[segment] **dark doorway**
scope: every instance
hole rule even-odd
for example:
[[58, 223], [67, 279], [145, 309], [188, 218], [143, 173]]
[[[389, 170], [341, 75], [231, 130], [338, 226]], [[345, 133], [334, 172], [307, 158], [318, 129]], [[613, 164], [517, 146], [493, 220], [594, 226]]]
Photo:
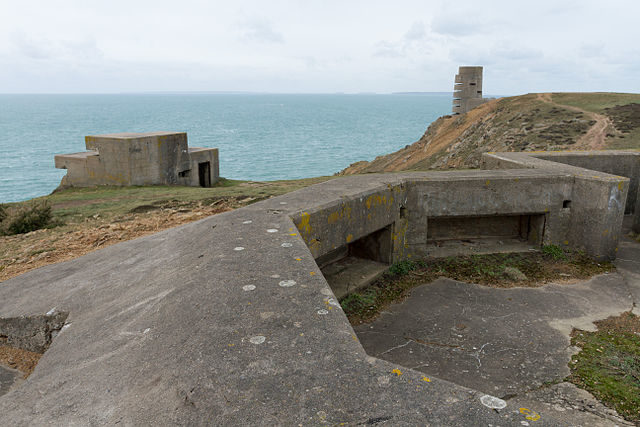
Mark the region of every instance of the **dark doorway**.
[[203, 162], [198, 164], [199, 184], [202, 187], [210, 187], [211, 185], [210, 168], [210, 162]]

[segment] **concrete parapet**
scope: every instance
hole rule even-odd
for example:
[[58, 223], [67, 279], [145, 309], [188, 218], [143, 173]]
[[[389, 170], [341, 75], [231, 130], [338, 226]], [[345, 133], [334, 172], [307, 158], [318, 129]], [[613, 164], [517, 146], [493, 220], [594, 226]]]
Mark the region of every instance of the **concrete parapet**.
[[[627, 212], [632, 213], [635, 205], [627, 200], [635, 200], [635, 196], [628, 196], [630, 184], [633, 180], [637, 180], [635, 162], [636, 153], [622, 152], [581, 152], [547, 153], [484, 153], [483, 158], [483, 169], [509, 169], [530, 168], [569, 173], [574, 178], [570, 197], [562, 202], [569, 219], [566, 232], [567, 237], [563, 244], [583, 249], [590, 255], [599, 259], [615, 259], [622, 221], [626, 205], [630, 205]], [[590, 169], [572, 165], [589, 165]], [[620, 175], [603, 172], [605, 170], [615, 173], [619, 171]], [[631, 175], [626, 178], [623, 174]]]
[[188, 148], [186, 132], [151, 132], [147, 133], [124, 133], [89, 136], [84, 137], [88, 152], [54, 156], [56, 168], [67, 169], [68, 173], [62, 180], [61, 187], [79, 187], [101, 185], [173, 185], [210, 186], [219, 179], [218, 150], [205, 148]]

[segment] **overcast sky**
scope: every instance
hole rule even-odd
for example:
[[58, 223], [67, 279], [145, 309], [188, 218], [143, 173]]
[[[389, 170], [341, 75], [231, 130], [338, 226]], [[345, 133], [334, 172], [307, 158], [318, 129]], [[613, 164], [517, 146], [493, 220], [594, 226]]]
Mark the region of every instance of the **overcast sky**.
[[315, 0], [211, 1], [115, 0], [103, 1], [81, 0], [30, 1], [0, 0], [0, 93], [95, 93], [159, 91], [361, 92], [428, 91], [451, 91], [458, 65], [481, 65], [485, 66], [484, 94], [505, 95], [544, 91], [605, 91], [640, 92], [640, 2], [632, 0], [442, 1], [423, 0], [351, 1]]

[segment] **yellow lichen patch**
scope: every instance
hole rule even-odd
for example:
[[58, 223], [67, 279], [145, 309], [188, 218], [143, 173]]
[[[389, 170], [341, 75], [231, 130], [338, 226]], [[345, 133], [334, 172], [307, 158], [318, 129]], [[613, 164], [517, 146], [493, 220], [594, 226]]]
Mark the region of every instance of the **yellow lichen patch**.
[[604, 236], [606, 236], [609, 232], [609, 230], [604, 230], [602, 234]]
[[352, 234], [348, 234], [346, 238], [346, 242], [349, 243], [353, 240], [353, 236]]
[[403, 374], [398, 368], [392, 370], [392, 373], [398, 376], [401, 376]]
[[299, 258], [295, 258], [296, 261], [300, 261], [303, 259]]
[[567, 241], [566, 239], [563, 243], [566, 245], [570, 244], [569, 243], [568, 239]]
[[424, 376], [420, 379], [423, 381], [427, 382], [431, 382], [431, 379], [425, 376]]
[[485, 185], [488, 186], [490, 185], [490, 180], [486, 180]]
[[618, 188], [621, 192], [622, 191], [624, 186], [624, 181], [623, 183], [622, 181], [618, 183]]
[[299, 223], [297, 225], [298, 229], [303, 233], [307, 235], [311, 234], [312, 228], [310, 224], [310, 215], [306, 212], [302, 212]]
[[340, 212], [334, 212], [330, 214], [327, 219], [328, 220], [328, 224], [333, 224], [338, 221], [341, 217]]
[[310, 272], [310, 276], [315, 276], [316, 273], [314, 272]]
[[538, 421], [541, 417], [539, 414], [527, 408], [519, 408], [520, 413], [526, 415], [525, 417], [527, 420], [534, 421]]

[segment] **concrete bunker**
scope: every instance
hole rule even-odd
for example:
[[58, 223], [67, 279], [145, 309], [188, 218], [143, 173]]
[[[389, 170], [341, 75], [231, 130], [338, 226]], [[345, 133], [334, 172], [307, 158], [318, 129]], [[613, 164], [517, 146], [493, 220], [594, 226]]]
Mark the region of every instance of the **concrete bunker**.
[[55, 155], [55, 167], [61, 169], [67, 169], [67, 174], [63, 177], [60, 187], [83, 187], [101, 185], [129, 186], [134, 185], [179, 185], [209, 187], [219, 180], [218, 148], [208, 148], [188, 147], [187, 134], [183, 132], [149, 132], [147, 133], [123, 133], [89, 136], [85, 137], [86, 152], [59, 155]]

